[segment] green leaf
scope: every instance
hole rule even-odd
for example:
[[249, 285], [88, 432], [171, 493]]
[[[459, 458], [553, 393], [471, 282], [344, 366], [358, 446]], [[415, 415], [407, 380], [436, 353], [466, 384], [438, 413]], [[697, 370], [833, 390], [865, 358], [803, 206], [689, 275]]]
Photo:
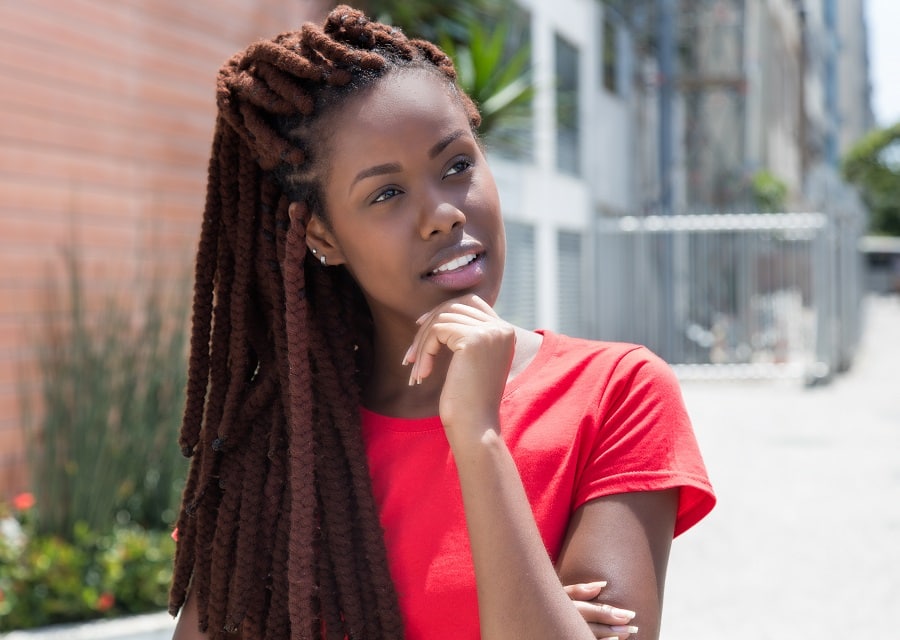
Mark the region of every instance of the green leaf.
[[900, 152], [900, 121], [892, 126], [874, 130], [859, 140], [845, 155], [841, 166], [844, 177], [858, 188], [863, 199], [870, 212], [870, 233], [900, 236], [900, 164], [896, 159]]

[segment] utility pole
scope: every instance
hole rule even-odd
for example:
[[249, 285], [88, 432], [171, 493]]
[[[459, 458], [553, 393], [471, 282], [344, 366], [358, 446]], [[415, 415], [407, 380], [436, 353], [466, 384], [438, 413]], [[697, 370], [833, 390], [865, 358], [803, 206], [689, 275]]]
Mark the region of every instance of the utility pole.
[[825, 61], [825, 98], [828, 121], [827, 129], [825, 154], [827, 162], [831, 167], [838, 168], [839, 162], [839, 142], [840, 110], [838, 94], [838, 67], [837, 63], [838, 51], [840, 45], [839, 38], [836, 0], [824, 0], [824, 22], [829, 41]]
[[[658, 0], [658, 31], [659, 107], [659, 153], [660, 213], [665, 216], [672, 216], [674, 205], [672, 171], [674, 141], [673, 110], [675, 83], [675, 60], [676, 56], [675, 23], [676, 0]], [[661, 269], [662, 287], [662, 309], [667, 319], [663, 324], [663, 333], [661, 337], [663, 357], [670, 360], [675, 357], [675, 337], [677, 320], [675, 310], [675, 275], [674, 242], [670, 234], [662, 233], [658, 247], [658, 258]]]
[[659, 5], [658, 20], [658, 45], [659, 93], [659, 137], [658, 144], [659, 154], [660, 206], [662, 215], [671, 215], [673, 211], [673, 186], [672, 182], [673, 154], [673, 113], [676, 47], [675, 40], [675, 22], [676, 0], [658, 0]]

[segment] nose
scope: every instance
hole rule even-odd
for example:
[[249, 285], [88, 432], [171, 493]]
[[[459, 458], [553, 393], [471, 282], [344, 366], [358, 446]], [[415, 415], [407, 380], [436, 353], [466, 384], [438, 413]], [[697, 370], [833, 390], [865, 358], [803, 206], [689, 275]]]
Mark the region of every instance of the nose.
[[444, 199], [431, 199], [423, 205], [420, 218], [420, 231], [423, 239], [427, 239], [437, 234], [448, 233], [456, 228], [465, 225], [466, 217], [462, 210], [455, 204]]

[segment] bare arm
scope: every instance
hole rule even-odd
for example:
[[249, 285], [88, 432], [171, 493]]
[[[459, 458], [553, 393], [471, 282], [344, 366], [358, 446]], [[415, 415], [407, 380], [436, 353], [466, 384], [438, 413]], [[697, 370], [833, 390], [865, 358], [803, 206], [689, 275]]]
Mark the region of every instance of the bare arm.
[[[484, 455], [484, 465], [480, 470], [477, 452], [471, 462], [473, 469], [460, 472], [476, 572], [483, 638], [626, 637], [640, 628], [641, 640], [657, 640], [659, 635], [664, 583], [677, 505], [677, 490], [624, 494], [595, 500], [581, 507], [573, 517], [558, 564], [558, 574], [548, 571], [549, 562], [515, 469], [503, 473], [504, 454]], [[610, 621], [610, 610], [600, 607], [572, 616], [573, 605], [560, 584], [582, 583], [600, 578], [608, 582], [594, 602], [639, 612], [635, 618]], [[491, 449], [490, 440], [482, 445]], [[493, 474], [486, 469], [493, 464]]]
[[[678, 501], [678, 489], [667, 491], [628, 493], [595, 499], [578, 509], [570, 522], [566, 539], [557, 564], [560, 578], [565, 585], [595, 579], [609, 582], [594, 601], [637, 611], [637, 616], [627, 624], [639, 626], [641, 640], [656, 640], [659, 636], [664, 584]], [[598, 625], [594, 628], [608, 636], [612, 635], [610, 627]]]
[[[199, 630], [199, 617], [196, 602], [189, 591], [185, 602], [180, 611], [173, 636], [173, 640], [207, 640], [207, 634]], [[239, 632], [233, 636], [236, 640], [240, 640], [241, 636]]]
[[[411, 381], [430, 376], [434, 359], [445, 347], [453, 353], [441, 392], [440, 413], [458, 471], [475, 572], [482, 638], [490, 640], [544, 638], [593, 639], [594, 631], [562, 585], [545, 548], [515, 464], [499, 432], [499, 407], [515, 345], [515, 329], [497, 317], [491, 308], [475, 296], [446, 303], [420, 319], [420, 329], [406, 357], [412, 364]], [[596, 567], [591, 563], [582, 573], [586, 575]], [[624, 629], [617, 637], [626, 638], [630, 630]]]
[[468, 442], [457, 441], [452, 445], [459, 474], [475, 570], [482, 638], [490, 640], [544, 638], [591, 639], [595, 636], [563, 589], [541, 539], [515, 465], [496, 429], [487, 427], [482, 438]]

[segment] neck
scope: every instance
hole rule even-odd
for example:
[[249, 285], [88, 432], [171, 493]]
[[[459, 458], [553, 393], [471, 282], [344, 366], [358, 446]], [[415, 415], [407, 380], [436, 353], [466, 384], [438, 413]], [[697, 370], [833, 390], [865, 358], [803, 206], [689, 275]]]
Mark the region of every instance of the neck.
[[[402, 358], [415, 334], [388, 339], [383, 336], [379, 337], [376, 331], [373, 368], [362, 391], [364, 406], [374, 412], [396, 417], [417, 418], [433, 416], [439, 413], [440, 396], [451, 357], [450, 352], [445, 349], [437, 358], [432, 373], [418, 385], [409, 385], [410, 365], [402, 366]], [[507, 382], [525, 370], [539, 350], [542, 340], [541, 335], [516, 327], [517, 343]]]
[[415, 332], [386, 335], [375, 329], [372, 371], [365, 382], [362, 390], [364, 406], [372, 411], [386, 415], [412, 418], [432, 416], [438, 414], [440, 396], [450, 359], [449, 352], [440, 354], [436, 359], [434, 368], [431, 374], [419, 384], [408, 384], [412, 365], [402, 365], [402, 359], [407, 349], [414, 339]]

